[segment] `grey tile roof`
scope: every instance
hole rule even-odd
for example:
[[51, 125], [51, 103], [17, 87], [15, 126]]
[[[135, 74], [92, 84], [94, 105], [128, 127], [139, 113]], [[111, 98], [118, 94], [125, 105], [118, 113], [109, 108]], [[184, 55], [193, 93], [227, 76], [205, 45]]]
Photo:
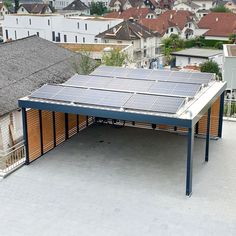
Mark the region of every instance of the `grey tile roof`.
[[89, 7], [81, 1], [80, 0], [76, 0], [74, 1], [70, 4], [64, 8], [62, 9], [65, 10], [75, 10], [73, 11], [77, 10], [82, 11], [89, 9]]
[[76, 73], [73, 67], [74, 62], [79, 63], [81, 56], [66, 49], [62, 48], [55, 44], [46, 40], [39, 38], [36, 36], [33, 36], [26, 38], [6, 43], [0, 45], [0, 99], [0, 116], [18, 108], [17, 101], [18, 99], [29, 94], [36, 89], [47, 83], [62, 83]]

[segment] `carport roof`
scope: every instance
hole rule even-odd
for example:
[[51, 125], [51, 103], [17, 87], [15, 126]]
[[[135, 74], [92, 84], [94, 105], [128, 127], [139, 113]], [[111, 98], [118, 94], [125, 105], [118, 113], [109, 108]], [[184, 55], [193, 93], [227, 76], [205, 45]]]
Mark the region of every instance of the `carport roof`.
[[214, 74], [207, 73], [183, 72], [160, 70], [132, 69], [101, 66], [90, 75], [86, 76], [82, 75], [75, 75], [70, 80], [63, 84], [57, 85], [45, 85], [28, 96], [19, 100], [20, 107], [57, 111], [110, 118], [129, 120], [176, 125], [180, 125], [184, 127], [189, 127], [196, 123], [201, 116], [206, 112], [211, 105], [222, 93], [225, 89], [227, 83], [214, 80]]

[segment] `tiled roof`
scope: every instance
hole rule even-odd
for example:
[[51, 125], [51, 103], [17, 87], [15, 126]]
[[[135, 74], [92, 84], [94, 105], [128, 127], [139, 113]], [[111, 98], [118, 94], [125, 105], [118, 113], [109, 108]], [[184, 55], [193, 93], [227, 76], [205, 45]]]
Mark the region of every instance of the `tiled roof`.
[[236, 14], [230, 13], [221, 13], [214, 12], [210, 13], [205, 16], [199, 21], [198, 26], [201, 29], [210, 29], [203, 35], [208, 36], [212, 36], [227, 37], [231, 34], [236, 33]]
[[[142, 6], [141, 5], [143, 4], [143, 0], [118, 0], [120, 3], [121, 4], [121, 8], [123, 8], [123, 7], [127, 1], [128, 2], [129, 2], [132, 7]], [[110, 7], [114, 7], [114, 5], [117, 0], [111, 0], [109, 4]]]
[[114, 27], [111, 28], [97, 35], [96, 37], [101, 38], [107, 39], [126, 40], [133, 40], [143, 38], [153, 37], [155, 36], [154, 33], [150, 32], [146, 27], [134, 21], [132, 22], [128, 20], [129, 21], [124, 21]]
[[83, 11], [88, 9], [88, 6], [84, 4], [84, 3], [79, 0], [76, 0], [74, 1], [67, 6], [68, 7], [63, 8], [63, 10], [76, 10]]
[[117, 18], [127, 20], [131, 18], [131, 17], [135, 19], [141, 19], [146, 17], [148, 13], [152, 13], [154, 14], [156, 13], [148, 8], [135, 8], [133, 7], [121, 12], [112, 12], [105, 15], [106, 18]]
[[29, 13], [39, 14], [41, 14], [45, 13], [46, 9], [50, 6], [48, 4], [36, 3], [24, 3], [19, 6], [23, 6]]
[[172, 10], [168, 10], [159, 16], [155, 19], [142, 19], [138, 22], [144, 25], [148, 28], [158, 33], [163, 36], [168, 28], [171, 27], [177, 27], [181, 30], [185, 27], [186, 23], [193, 20], [194, 15], [191, 12], [182, 10], [178, 11]]

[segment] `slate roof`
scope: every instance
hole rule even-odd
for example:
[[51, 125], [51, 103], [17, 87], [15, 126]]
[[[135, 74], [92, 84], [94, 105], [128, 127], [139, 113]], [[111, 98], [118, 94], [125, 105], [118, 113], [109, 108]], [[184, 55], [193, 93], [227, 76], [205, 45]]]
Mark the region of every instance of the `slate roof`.
[[132, 22], [128, 20], [129, 21], [124, 21], [117, 25], [97, 35], [96, 37], [101, 38], [107, 39], [126, 40], [133, 40], [143, 38], [153, 37], [155, 36], [154, 33], [150, 32], [146, 27], [134, 21], [135, 22]]
[[30, 37], [6, 43], [0, 44], [0, 88], [0, 116], [1, 116], [18, 108], [17, 100], [29, 94], [36, 89], [47, 83], [63, 83], [73, 75], [76, 73], [73, 67], [73, 63], [80, 61], [80, 54], [72, 52], [44, 39], [39, 38], [35, 35]]
[[38, 3], [24, 3], [19, 5], [21, 6], [19, 7], [23, 6], [29, 13], [38, 14], [43, 14], [45, 13], [47, 8], [51, 8], [50, 7], [48, 4]]
[[76, 0], [74, 1], [66, 7], [62, 9], [64, 10], [83, 11], [89, 9], [89, 7], [85, 4], [79, 0]]
[[[143, 0], [122, 0], [118, 0], [121, 4], [121, 8], [123, 8], [123, 7], [127, 1], [129, 1], [129, 2], [132, 7], [137, 7], [143, 5]], [[110, 7], [114, 7], [114, 5], [117, 0], [116, 0], [111, 0], [109, 4]]]
[[232, 13], [212, 12], [206, 15], [207, 16], [202, 17], [198, 24], [198, 27], [201, 29], [208, 29], [208, 31], [203, 35], [208, 36], [227, 37], [231, 34], [232, 34], [236, 33], [236, 14]]

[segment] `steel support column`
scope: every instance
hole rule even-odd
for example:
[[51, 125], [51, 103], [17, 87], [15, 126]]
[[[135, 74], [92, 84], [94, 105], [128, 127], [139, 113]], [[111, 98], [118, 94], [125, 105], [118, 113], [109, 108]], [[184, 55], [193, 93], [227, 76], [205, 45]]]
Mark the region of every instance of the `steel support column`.
[[52, 114], [53, 124], [53, 139], [54, 147], [56, 147], [56, 120], [55, 113], [53, 110]]
[[187, 150], [187, 164], [186, 181], [186, 194], [187, 196], [191, 196], [192, 192], [192, 158], [194, 142], [194, 127], [190, 128], [188, 128], [188, 133]]
[[26, 108], [22, 108], [22, 115], [23, 131], [24, 142], [25, 148], [25, 158], [26, 156], [25, 164], [28, 165], [29, 163], [29, 155], [28, 140], [28, 134], [27, 119], [27, 115]]
[[69, 129], [68, 124], [69, 126], [68, 121], [68, 113], [65, 113], [65, 139], [66, 141], [69, 137]]
[[220, 97], [220, 108], [219, 117], [218, 132], [218, 137], [221, 138], [222, 138], [222, 134], [223, 122], [224, 106], [224, 92], [223, 92]]
[[40, 133], [40, 139], [41, 153], [41, 157], [44, 153], [44, 149], [43, 138], [43, 134], [42, 119], [42, 112], [43, 111], [39, 110], [39, 119]]
[[86, 116], [86, 127], [90, 126], [89, 125], [89, 118], [90, 117]]
[[76, 121], [77, 133], [79, 133], [79, 115], [76, 115]]
[[209, 158], [209, 150], [210, 134], [211, 118], [211, 108], [209, 108], [207, 116], [207, 127], [206, 140], [205, 155], [205, 161], [208, 162]]

